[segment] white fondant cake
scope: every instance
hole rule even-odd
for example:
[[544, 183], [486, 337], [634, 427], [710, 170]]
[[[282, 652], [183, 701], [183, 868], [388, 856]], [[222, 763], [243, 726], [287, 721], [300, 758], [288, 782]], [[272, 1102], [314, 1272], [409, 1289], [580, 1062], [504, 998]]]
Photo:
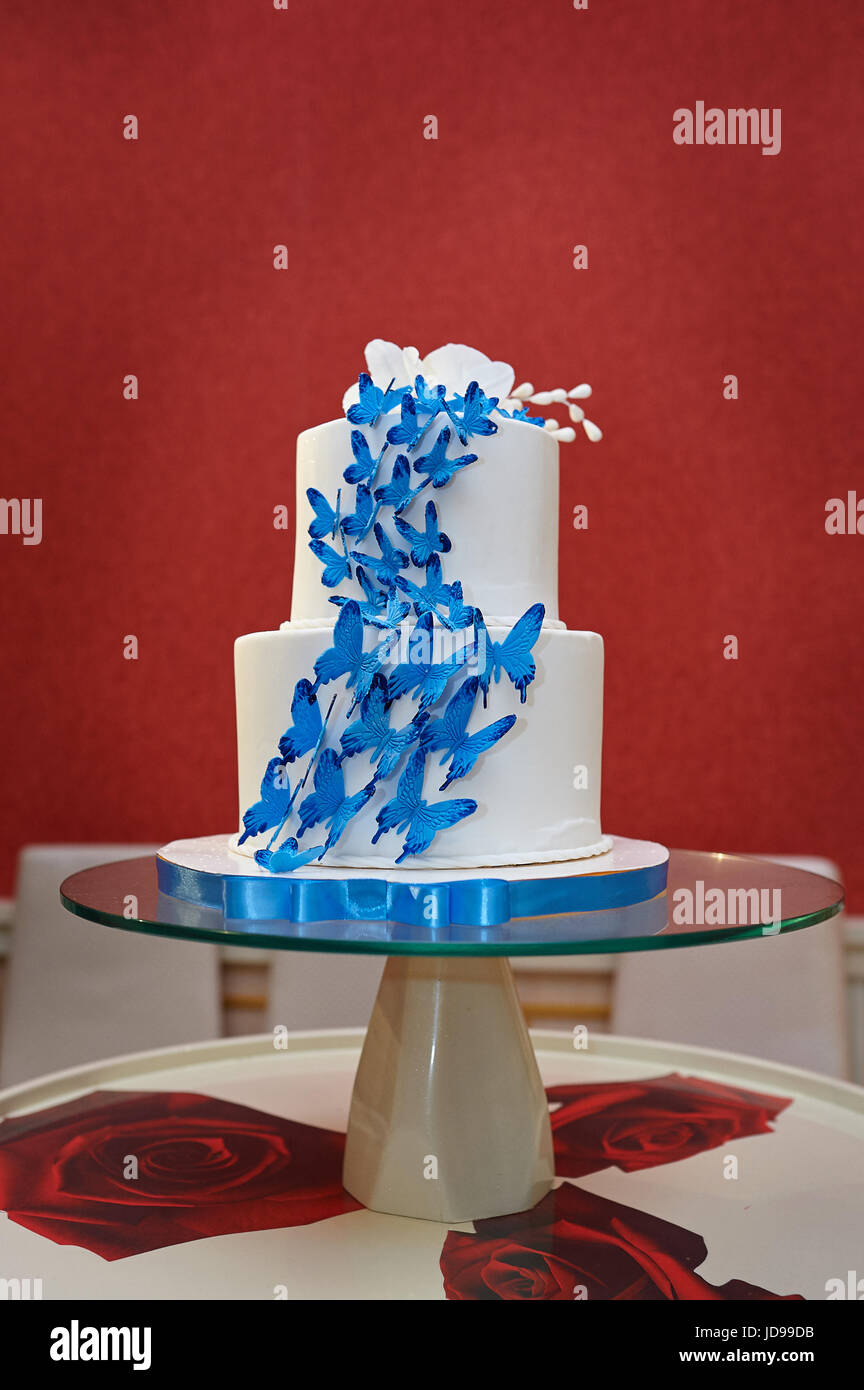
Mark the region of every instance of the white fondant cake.
[[[424, 487], [399, 515], [420, 532], [428, 502], [435, 502], [437, 525], [450, 541], [436, 555], [445, 583], [461, 582], [464, 598], [486, 621], [479, 629], [486, 644], [503, 643], [522, 615], [541, 603], [546, 613], [524, 661], [537, 667], [523, 682], [524, 702], [506, 659], [489, 683], [487, 708], [477, 693], [466, 728], [468, 737], [511, 715], [511, 727], [444, 791], [439, 789], [450, 768], [450, 752], [431, 743], [423, 765], [422, 796], [431, 808], [455, 798], [468, 798], [477, 808], [437, 833], [421, 854], [405, 854], [405, 824], [381, 834], [380, 813], [387, 800], [402, 794], [400, 780], [412, 755], [425, 745], [420, 714], [418, 734], [322, 857], [323, 864], [365, 867], [471, 867], [539, 863], [579, 858], [603, 852], [610, 845], [600, 828], [603, 641], [595, 632], [568, 631], [558, 618], [558, 442], [551, 431], [491, 410], [495, 433], [469, 432], [465, 443], [457, 436], [458, 417], [443, 408], [435, 419], [418, 414], [425, 438], [407, 453], [412, 466], [432, 449], [441, 431], [450, 430], [449, 458], [474, 453], [477, 460], [455, 472], [445, 486]], [[322, 540], [351, 570], [338, 584], [322, 584], [322, 557], [310, 548], [308, 526], [315, 516], [306, 491], [315, 488], [344, 519], [357, 507], [356, 487], [343, 476], [353, 462], [351, 421], [341, 418], [302, 432], [297, 445], [297, 526], [291, 619], [278, 630], [249, 634], [236, 640], [235, 656], [241, 837], [244, 813], [260, 799], [262, 778], [292, 720], [291, 703], [298, 680], [315, 681], [316, 662], [334, 643], [334, 625], [342, 610], [329, 601], [334, 594], [361, 604], [369, 597], [357, 576], [363, 557], [383, 554], [372, 533], [342, 541], [338, 521]], [[334, 749], [347, 798], [361, 791], [375, 775], [375, 748], [345, 757], [341, 736], [364, 709], [344, 679], [318, 682], [314, 694], [323, 715], [336, 695], [320, 748], [282, 768], [291, 789], [308, 769], [310, 776], [283, 827], [271, 818], [259, 834], [247, 832], [238, 852], [249, 855], [297, 834], [304, 799], [317, 787], [315, 759]], [[445, 599], [434, 610], [434, 659], [474, 640], [474, 648], [428, 712], [428, 720], [441, 719], [461, 683], [488, 670], [476, 623], [450, 632]], [[401, 447], [386, 438], [400, 419], [398, 400], [388, 412], [361, 427], [372, 458], [384, 450], [373, 487], [387, 483]], [[414, 606], [401, 619], [392, 657], [379, 667], [385, 682], [410, 650], [407, 641], [422, 610]], [[418, 713], [417, 698], [394, 697], [387, 715], [400, 730]], [[377, 518], [392, 545], [406, 553], [412, 549], [383, 503]], [[299, 852], [324, 842], [326, 819], [299, 836]], [[424, 570], [406, 557], [403, 578], [421, 586]], [[388, 635], [381, 626], [366, 626], [364, 652]], [[467, 382], [441, 374], [447, 394], [466, 391]], [[390, 581], [385, 590], [395, 603], [412, 595]], [[501, 402], [511, 414], [524, 399], [507, 399]], [[413, 487], [423, 481], [422, 473], [410, 472]], [[383, 391], [389, 378], [373, 380]]]

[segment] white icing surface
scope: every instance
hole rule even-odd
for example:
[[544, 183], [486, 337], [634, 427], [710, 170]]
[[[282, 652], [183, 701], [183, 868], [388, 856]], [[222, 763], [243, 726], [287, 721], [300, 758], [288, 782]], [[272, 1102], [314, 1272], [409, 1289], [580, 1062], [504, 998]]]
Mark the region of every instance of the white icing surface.
[[[595, 632], [542, 631], [533, 650], [537, 673], [524, 705], [506, 677], [490, 687], [487, 710], [478, 699], [468, 724], [470, 733], [505, 715], [516, 714], [516, 725], [467, 775], [439, 794], [448, 761], [439, 769], [437, 753], [428, 759], [424, 794], [427, 800], [467, 796], [476, 800], [479, 809], [454, 828], [440, 833], [423, 856], [406, 861], [407, 865], [440, 868], [565, 861], [602, 853], [610, 848], [600, 826], [603, 677], [603, 641]], [[241, 636], [235, 644], [240, 815], [258, 799], [262, 775], [290, 721], [291, 694], [298, 679], [310, 675], [324, 645], [320, 629], [290, 628]], [[388, 867], [401, 852], [402, 836], [393, 830], [372, 846], [376, 812], [395, 789], [396, 777], [353, 819], [326, 861], [331, 865]], [[346, 793], [353, 794], [368, 781], [373, 767], [363, 753], [344, 762]], [[393, 704], [393, 722], [401, 726], [416, 709], [408, 696]], [[334, 729], [343, 727], [351, 696], [342, 692], [333, 711]], [[246, 841], [240, 853], [266, 847], [269, 832]], [[317, 826], [301, 842], [304, 847], [323, 842], [324, 832]], [[585, 766], [588, 786], [574, 787], [574, 769]], [[490, 638], [501, 641], [505, 631], [490, 629]]]
[[[479, 459], [458, 472], [445, 488], [427, 487], [403, 512], [405, 520], [422, 530], [426, 501], [436, 503], [440, 528], [452, 539], [452, 551], [441, 556], [444, 583], [461, 580], [466, 603], [480, 607], [489, 624], [490, 615], [522, 615], [534, 602], [544, 603], [548, 621], [558, 621], [558, 444], [545, 429], [498, 416], [498, 432], [491, 437], [474, 436], [463, 449], [454, 435], [447, 452], [454, 457], [466, 452], [476, 453]], [[291, 621], [332, 622], [334, 613], [329, 590], [321, 582], [322, 564], [309, 549], [308, 526], [313, 514], [305, 492], [315, 486], [334, 506], [338, 489], [342, 488], [343, 515], [352, 509], [354, 487], [343, 482], [343, 470], [353, 462], [350, 441], [351, 425], [344, 417], [300, 433], [297, 443], [297, 521]], [[364, 431], [374, 455], [380, 452], [388, 430], [398, 419], [394, 413]], [[387, 447], [374, 487], [389, 483], [398, 448]], [[400, 549], [406, 546], [392, 523], [392, 512], [386, 508], [382, 518], [385, 532]], [[354, 577], [339, 586], [339, 593], [362, 599], [365, 595]], [[379, 553], [372, 533], [355, 548], [374, 555]], [[424, 448], [431, 448], [444, 420], [430, 429]], [[412, 474], [415, 487], [423, 475]]]

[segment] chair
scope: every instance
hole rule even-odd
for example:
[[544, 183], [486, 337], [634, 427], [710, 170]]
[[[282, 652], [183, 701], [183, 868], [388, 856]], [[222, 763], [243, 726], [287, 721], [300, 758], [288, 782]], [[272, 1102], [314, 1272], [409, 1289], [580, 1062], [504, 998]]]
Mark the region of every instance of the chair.
[[103, 862], [151, 854], [148, 846], [57, 846], [26, 847], [20, 854], [10, 959], [4, 991], [3, 1024], [0, 1036], [0, 1079], [7, 1086], [42, 1074], [117, 1054], [217, 1037], [221, 1033], [217, 947], [122, 932], [76, 919], [60, 903], [59, 886], [68, 875]]
[[291, 951], [275, 951], [270, 967], [269, 988], [269, 1027], [282, 1025], [291, 1031], [323, 1027], [365, 1027], [369, 1021], [385, 961], [381, 956], [351, 955]]
[[[842, 919], [836, 919], [785, 935], [735, 943], [653, 951], [619, 957], [613, 1000], [612, 1027], [618, 1034], [696, 1044], [755, 1056], [844, 1078], [849, 1075]], [[840, 880], [841, 874], [836, 865], [824, 859], [766, 855], [761, 857]]]

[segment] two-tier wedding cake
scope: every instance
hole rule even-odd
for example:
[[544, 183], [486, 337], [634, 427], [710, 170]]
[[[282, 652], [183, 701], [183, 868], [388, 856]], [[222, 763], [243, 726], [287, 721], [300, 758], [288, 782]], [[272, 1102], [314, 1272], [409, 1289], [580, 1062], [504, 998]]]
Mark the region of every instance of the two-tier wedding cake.
[[376, 339], [366, 349], [367, 370], [344, 398], [344, 416], [302, 432], [297, 445], [297, 526], [291, 618], [278, 629], [239, 637], [235, 657], [241, 826], [232, 847], [270, 873], [291, 873], [306, 865], [454, 869], [567, 861], [602, 854], [611, 845], [600, 825], [603, 643], [598, 633], [568, 630], [557, 614], [559, 443], [574, 438], [572, 424], [541, 419], [533, 407], [556, 401], [592, 440], [600, 436], [577, 402], [591, 393], [587, 386], [538, 393], [528, 384], [514, 389], [514, 371], [465, 346], [449, 345], [426, 356]]

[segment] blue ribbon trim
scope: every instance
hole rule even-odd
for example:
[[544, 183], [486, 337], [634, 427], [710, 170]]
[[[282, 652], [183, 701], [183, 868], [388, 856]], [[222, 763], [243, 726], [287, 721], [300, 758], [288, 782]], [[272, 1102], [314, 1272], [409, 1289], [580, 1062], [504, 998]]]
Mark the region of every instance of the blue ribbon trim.
[[157, 856], [158, 887], [163, 893], [197, 905], [218, 909], [228, 921], [280, 921], [301, 924], [335, 921], [390, 921], [434, 930], [457, 925], [495, 926], [519, 919], [627, 907], [653, 898], [666, 889], [667, 863], [639, 869], [593, 875], [512, 880], [491, 877], [438, 883], [397, 884], [383, 879], [320, 879], [216, 874], [181, 866]]

